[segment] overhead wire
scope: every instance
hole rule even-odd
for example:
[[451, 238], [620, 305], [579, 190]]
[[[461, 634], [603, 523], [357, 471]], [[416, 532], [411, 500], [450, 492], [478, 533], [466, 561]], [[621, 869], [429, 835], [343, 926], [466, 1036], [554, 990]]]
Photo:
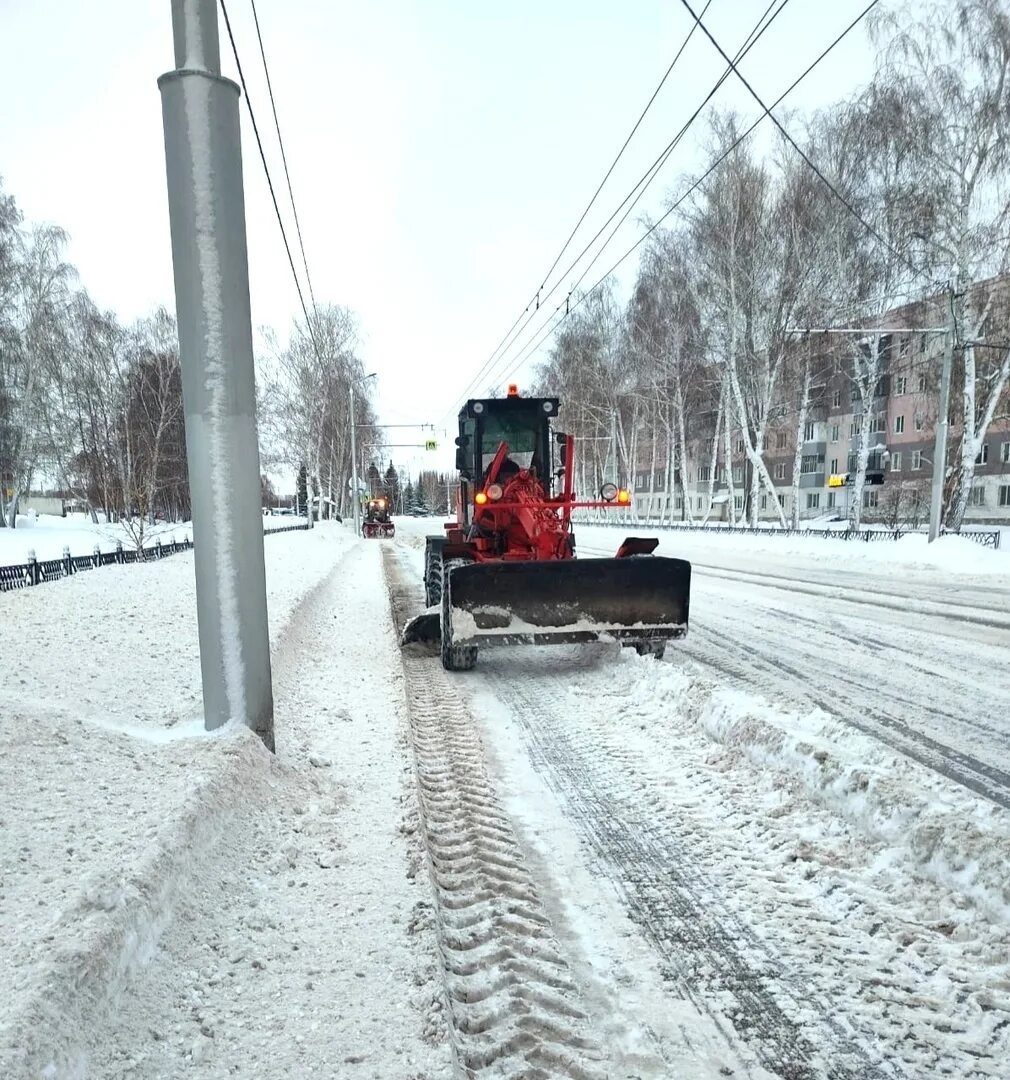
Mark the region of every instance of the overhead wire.
[[219, 0], [239, 78], [271, 198], [299, 301], [304, 317], [309, 337], [315, 351], [319, 352], [312, 323], [298, 276], [276, 194], [251, 100], [248, 90], [225, 0]]
[[[863, 19], [880, 1], [872, 0], [781, 94], [771, 105], [762, 105], [762, 112], [711, 164], [674, 202], [610, 267], [589, 289], [582, 293], [571, 303], [558, 304], [552, 315], [544, 325], [532, 335], [531, 339], [536, 338], [535, 343], [527, 347], [506, 377], [510, 377], [547, 339], [570, 313], [582, 305], [619, 266], [668, 218], [677, 210], [680, 206], [759, 125], [825, 58]], [[566, 309], [561, 318], [557, 317], [563, 305]]]
[[736, 63], [729, 58], [721, 46], [701, 20], [703, 15], [696, 16], [689, 0], [680, 0], [683, 6], [697, 20], [697, 24], [722, 57], [728, 63], [739, 80], [776, 127], [782, 136], [848, 212], [873, 236], [917, 277], [923, 276], [924, 271], [917, 267], [891, 244], [872, 224], [867, 221], [851, 203], [826, 176], [806, 152], [802, 149], [779, 119], [767, 109], [762, 99], [739, 69]]
[[251, 6], [270, 103], [293, 216], [312, 309], [316, 312], [316, 304], [294, 193], [280, 124], [267, 60], [255, 0], [251, 0]]
[[[549, 299], [558, 289], [563, 281], [579, 264], [610, 224], [621, 214], [620, 219], [595, 255], [583, 269], [578, 279], [570, 285], [567, 294], [569, 299], [601, 255], [656, 177], [702, 111], [718, 91], [731, 72], [728, 66], [702, 101], [617, 207], [575, 258], [542, 300]], [[773, 23], [790, 0], [776, 0], [780, 4], [769, 19], [768, 15], [776, 1], [771, 1], [737, 52], [737, 60], [744, 57]], [[506, 346], [504, 351], [491, 370], [502, 366], [502, 361], [515, 341], [536, 315], [536, 311], [530, 313]]]
[[[681, 56], [699, 25], [699, 20], [693, 24], [663, 76], [600, 183], [544, 277], [541, 289], [546, 288], [547, 281], [568, 247], [589, 212], [627, 147]], [[713, 0], [706, 0], [702, 15], [703, 17]]]
[[[456, 400], [467, 395], [472, 388], [481, 378], [486, 370], [495, 360], [503, 346], [507, 348], [506, 343], [516, 328], [530, 309], [539, 310], [541, 295], [551, 274], [561, 259], [595, 202], [600, 193], [666, 81], [676, 65], [697, 28], [696, 22], [685, 37], [669, 65], [607, 171], [551, 265], [543, 278], [543, 283], [503, 336], [490, 355]], [[706, 0], [703, 13], [707, 11], [713, 0]]]

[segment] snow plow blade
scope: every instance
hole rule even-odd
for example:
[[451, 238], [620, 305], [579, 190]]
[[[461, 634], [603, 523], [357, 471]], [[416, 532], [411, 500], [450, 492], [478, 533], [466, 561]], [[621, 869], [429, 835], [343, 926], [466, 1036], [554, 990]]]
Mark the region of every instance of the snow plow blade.
[[642, 558], [600, 558], [553, 561], [491, 562], [454, 568], [449, 584], [453, 644], [488, 646], [519, 644], [555, 644], [612, 640], [634, 642], [662, 641], [683, 636], [687, 633], [691, 567], [689, 562], [672, 558], [650, 557]]
[[365, 539], [392, 539], [395, 535], [395, 527], [393, 523], [385, 523], [365, 522], [362, 527], [362, 534]]

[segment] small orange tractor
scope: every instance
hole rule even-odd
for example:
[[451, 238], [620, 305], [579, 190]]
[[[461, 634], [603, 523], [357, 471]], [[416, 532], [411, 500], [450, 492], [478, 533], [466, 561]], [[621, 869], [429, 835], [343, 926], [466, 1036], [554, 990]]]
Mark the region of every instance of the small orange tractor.
[[395, 534], [395, 526], [390, 517], [388, 501], [385, 497], [375, 496], [368, 499], [365, 509], [362, 530], [363, 537], [368, 539], [377, 538], [392, 538]]
[[687, 633], [691, 568], [685, 560], [653, 556], [658, 539], [626, 537], [613, 558], [576, 559], [571, 515], [574, 509], [615, 509], [630, 504], [630, 492], [605, 483], [596, 499], [578, 501], [573, 490], [575, 439], [551, 427], [560, 407], [558, 397], [523, 398], [512, 385], [506, 398], [468, 400], [459, 414], [456, 464], [460, 477], [456, 520], [444, 525], [445, 534], [425, 538], [425, 595], [429, 612], [410, 621], [403, 632], [403, 643], [439, 641], [442, 664], [449, 671], [472, 669], [480, 647], [516, 644], [542, 644], [614, 640], [661, 659], [667, 641]]

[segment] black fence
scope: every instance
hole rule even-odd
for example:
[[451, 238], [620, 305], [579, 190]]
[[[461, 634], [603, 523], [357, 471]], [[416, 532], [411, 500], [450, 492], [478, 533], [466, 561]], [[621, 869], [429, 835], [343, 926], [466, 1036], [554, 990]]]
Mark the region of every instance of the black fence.
[[[72, 556], [66, 548], [62, 558], [39, 561], [32, 556], [23, 564], [0, 566], [0, 592], [10, 591], [35, 586], [106, 566], [156, 561], [193, 548], [193, 542], [189, 539], [164, 543], [158, 537], [152, 546], [139, 549], [124, 549], [121, 542], [117, 542], [116, 550], [111, 552], [101, 552], [96, 549], [90, 556]], [[264, 536], [278, 533], [308, 530], [308, 524], [304, 523], [264, 530]]]
[[[646, 520], [633, 521], [581, 521], [582, 524], [625, 528], [636, 527], [674, 531], [703, 532], [714, 534], [739, 534], [787, 537], [791, 536], [814, 537], [856, 542], [892, 542], [908, 535], [924, 535], [920, 529], [889, 529], [871, 528], [858, 530], [846, 529], [834, 530], [807, 528], [755, 528], [751, 527], [650, 522]], [[951, 533], [944, 531], [943, 535], [957, 535], [987, 548], [1000, 549], [1001, 534], [998, 530]]]

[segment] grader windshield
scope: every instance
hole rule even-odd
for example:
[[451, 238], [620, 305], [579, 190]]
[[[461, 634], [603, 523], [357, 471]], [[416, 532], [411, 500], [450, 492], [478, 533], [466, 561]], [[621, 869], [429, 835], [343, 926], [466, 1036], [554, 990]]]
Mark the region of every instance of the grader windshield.
[[508, 415], [489, 415], [484, 419], [481, 445], [481, 471], [485, 474], [501, 442], [506, 442], [509, 448], [509, 457], [520, 469], [527, 469], [540, 464], [537, 460], [539, 445], [542, 440], [541, 432], [546, 422], [542, 412], [525, 410]]

